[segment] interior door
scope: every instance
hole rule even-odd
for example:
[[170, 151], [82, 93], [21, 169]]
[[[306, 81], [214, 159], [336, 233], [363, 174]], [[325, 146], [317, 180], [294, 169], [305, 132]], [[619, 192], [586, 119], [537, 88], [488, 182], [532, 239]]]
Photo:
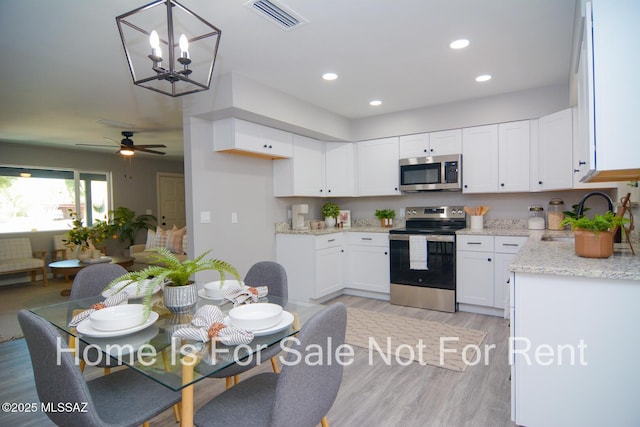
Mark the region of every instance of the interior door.
[[164, 228], [171, 228], [174, 224], [179, 228], [186, 226], [185, 194], [184, 175], [159, 173], [157, 177], [158, 185], [158, 224]]

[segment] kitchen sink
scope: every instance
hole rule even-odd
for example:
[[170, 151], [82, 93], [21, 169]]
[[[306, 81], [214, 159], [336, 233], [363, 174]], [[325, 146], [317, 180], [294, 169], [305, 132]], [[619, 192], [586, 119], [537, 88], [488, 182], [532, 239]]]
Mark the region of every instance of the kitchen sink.
[[553, 242], [567, 242], [571, 243], [575, 242], [575, 238], [572, 236], [561, 236], [543, 235], [541, 239], [542, 241]]

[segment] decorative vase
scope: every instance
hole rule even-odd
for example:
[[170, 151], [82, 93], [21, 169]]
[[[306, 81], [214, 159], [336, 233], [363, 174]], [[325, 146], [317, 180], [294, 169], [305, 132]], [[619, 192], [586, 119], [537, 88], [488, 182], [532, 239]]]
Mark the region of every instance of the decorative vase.
[[575, 251], [578, 256], [589, 258], [608, 258], [613, 254], [614, 244], [614, 237], [612, 231], [600, 231], [598, 232], [576, 229], [574, 230], [575, 240]]
[[325, 225], [327, 228], [331, 228], [335, 227], [336, 223], [336, 218], [334, 217], [325, 217], [324, 219]]
[[75, 255], [78, 260], [82, 261], [86, 261], [92, 257], [92, 251], [80, 246], [77, 246], [75, 250]]
[[166, 308], [173, 313], [189, 313], [196, 305], [198, 301], [197, 287], [195, 283], [191, 283], [183, 286], [176, 286], [168, 284], [165, 284], [163, 291], [163, 301]]

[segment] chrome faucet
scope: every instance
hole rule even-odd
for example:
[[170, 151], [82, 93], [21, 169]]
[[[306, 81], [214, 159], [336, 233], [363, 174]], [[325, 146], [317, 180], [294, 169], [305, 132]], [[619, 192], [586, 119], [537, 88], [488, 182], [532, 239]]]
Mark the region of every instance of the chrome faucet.
[[598, 195], [603, 197], [607, 199], [609, 211], [613, 212], [613, 202], [610, 196], [605, 193], [596, 191], [595, 192], [591, 192], [585, 195], [581, 200], [578, 205], [577, 216], [579, 217], [583, 215], [585, 201], [592, 196]]

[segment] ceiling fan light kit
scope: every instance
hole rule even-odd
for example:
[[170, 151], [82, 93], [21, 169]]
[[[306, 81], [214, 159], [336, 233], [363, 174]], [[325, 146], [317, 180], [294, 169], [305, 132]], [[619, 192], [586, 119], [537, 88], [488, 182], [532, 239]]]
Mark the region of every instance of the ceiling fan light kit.
[[134, 84], [173, 97], [185, 95], [209, 89], [221, 34], [220, 30], [174, 0], [158, 0], [116, 17], [119, 32]]

